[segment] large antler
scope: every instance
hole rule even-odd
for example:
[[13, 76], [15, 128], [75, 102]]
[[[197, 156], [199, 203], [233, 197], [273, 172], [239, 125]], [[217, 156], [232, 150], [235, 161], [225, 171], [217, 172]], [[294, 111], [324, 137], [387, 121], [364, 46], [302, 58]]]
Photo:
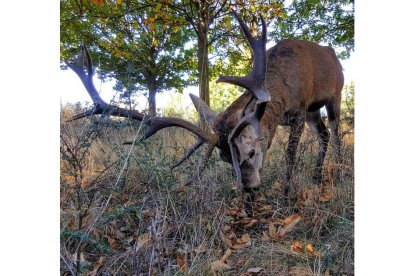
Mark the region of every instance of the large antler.
[[249, 74], [245, 77], [229, 76], [220, 76], [217, 82], [225, 82], [237, 85], [242, 87], [253, 93], [257, 99], [258, 103], [270, 101], [270, 95], [265, 87], [266, 59], [265, 49], [267, 37], [267, 26], [261, 14], [260, 17], [262, 24], [262, 31], [261, 35], [257, 39], [253, 38], [247, 26], [234, 10], [233, 13], [239, 23], [242, 30], [252, 50], [253, 63], [253, 67]]
[[266, 47], [267, 31], [266, 24], [261, 14], [260, 16], [259, 14], [262, 25], [262, 33], [257, 39], [253, 38], [246, 24], [241, 19], [237, 13], [234, 10], [233, 13], [239, 23], [242, 30], [252, 50], [253, 64], [252, 69], [248, 75], [244, 77], [228, 76], [220, 76], [217, 82], [226, 82], [240, 86], [246, 89], [253, 94], [254, 107], [253, 111], [248, 112], [247, 109], [250, 103], [244, 109], [244, 115], [229, 135], [229, 143], [233, 166], [236, 174], [237, 182], [241, 184], [241, 173], [237, 157], [236, 148], [234, 140], [242, 131], [247, 125], [252, 125], [257, 135], [258, 139], [262, 139], [262, 133], [260, 125], [260, 121], [265, 111], [266, 106], [270, 99], [270, 95], [265, 86], [266, 68]]
[[[134, 119], [143, 122], [148, 126], [145, 132], [141, 138], [141, 140], [148, 138], [163, 128], [175, 126], [187, 129], [199, 137], [197, 144], [191, 148], [179, 162], [181, 163], [186, 159], [199, 147], [206, 142], [210, 145], [213, 146], [217, 145], [218, 139], [215, 134], [209, 133], [189, 122], [180, 118], [168, 117], [158, 117], [152, 118], [146, 117], [146, 115], [135, 110], [130, 110], [106, 103], [100, 96], [93, 82], [93, 66], [91, 56], [85, 45], [82, 45], [81, 52], [77, 64], [68, 64], [68, 67], [72, 69], [79, 77], [84, 85], [92, 100], [94, 105], [92, 109], [72, 117], [70, 121], [77, 120], [86, 117], [98, 114], [103, 114]], [[84, 66], [85, 56], [86, 58], [86, 73]]]

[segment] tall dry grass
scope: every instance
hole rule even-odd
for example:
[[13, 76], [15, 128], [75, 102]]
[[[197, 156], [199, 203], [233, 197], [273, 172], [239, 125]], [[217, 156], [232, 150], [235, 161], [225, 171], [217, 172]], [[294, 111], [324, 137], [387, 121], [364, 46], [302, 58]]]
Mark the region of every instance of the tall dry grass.
[[[283, 174], [285, 165], [284, 153], [287, 143], [287, 130], [279, 127], [265, 164], [263, 182], [255, 202], [253, 218], [246, 217], [242, 210], [243, 202], [241, 192], [233, 189], [234, 176], [231, 165], [220, 161], [218, 154], [213, 154], [202, 176], [189, 186], [182, 185], [193, 174], [202, 156], [202, 149], [173, 172], [169, 168], [195, 140], [191, 134], [180, 129], [165, 129], [146, 141], [141, 141], [132, 146], [121, 143], [137, 139], [143, 128], [135, 122], [98, 117], [69, 123], [64, 122], [76, 110], [62, 109], [61, 136], [61, 275], [227, 275], [352, 275], [354, 270], [354, 202], [353, 137], [349, 134], [343, 138], [342, 164], [335, 163], [331, 147], [327, 154], [324, 171], [325, 175], [323, 184], [315, 187], [312, 178], [318, 147], [317, 139], [307, 131], [303, 136], [298, 150], [297, 165], [293, 179], [293, 186], [297, 201], [287, 204], [281, 200]], [[281, 227], [283, 219], [299, 211], [302, 219], [286, 236], [266, 239], [273, 226]], [[314, 250], [313, 254], [304, 248], [310, 244]], [[243, 240], [243, 235], [250, 240]]]

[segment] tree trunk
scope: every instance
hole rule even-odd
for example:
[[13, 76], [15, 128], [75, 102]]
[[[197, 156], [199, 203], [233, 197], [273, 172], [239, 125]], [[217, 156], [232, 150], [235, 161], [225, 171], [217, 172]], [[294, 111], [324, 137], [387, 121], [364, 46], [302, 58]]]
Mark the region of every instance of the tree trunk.
[[202, 35], [205, 37], [200, 37], [199, 41], [198, 42], [198, 57], [199, 61], [198, 65], [199, 73], [200, 84], [199, 87], [199, 94], [201, 99], [209, 106], [210, 106], [209, 88], [209, 78], [208, 47], [208, 43], [207, 32], [206, 32]]
[[[202, 1], [202, 5], [205, 6], [201, 8], [199, 12], [198, 39], [198, 59], [199, 81], [199, 95], [202, 100], [210, 107], [209, 82], [209, 73], [208, 50], [208, 26], [209, 22], [208, 13], [208, 1]], [[207, 126], [206, 121], [200, 118], [200, 123], [202, 128], [206, 130]]]
[[148, 100], [149, 106], [148, 115], [152, 117], [156, 116], [156, 100], [157, 88], [155, 82], [155, 80], [152, 80], [148, 88], [149, 92], [148, 93]]

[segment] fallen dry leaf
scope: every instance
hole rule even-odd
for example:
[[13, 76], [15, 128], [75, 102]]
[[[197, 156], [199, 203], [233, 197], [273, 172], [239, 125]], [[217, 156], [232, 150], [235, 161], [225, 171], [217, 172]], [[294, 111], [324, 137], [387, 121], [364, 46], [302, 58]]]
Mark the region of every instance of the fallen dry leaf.
[[259, 267], [258, 267], [256, 268], [251, 268], [247, 270], [247, 272], [257, 274], [255, 273], [259, 273], [264, 269]]
[[263, 234], [261, 240], [264, 241], [270, 241], [271, 239], [268, 234], [267, 231], [263, 231]]
[[225, 214], [228, 215], [233, 216], [237, 216], [237, 215], [240, 211], [241, 209], [237, 207], [232, 207], [234, 208], [228, 208], [225, 210]]
[[264, 194], [260, 194], [256, 196], [254, 200], [254, 202], [263, 202], [267, 201], [267, 199], [265, 195]]
[[227, 233], [231, 231], [232, 229], [230, 226], [226, 225], [225, 226], [224, 225], [222, 229], [223, 231], [223, 232]]
[[211, 269], [214, 271], [218, 271], [231, 269], [232, 267], [225, 263], [219, 260], [215, 261], [211, 264]]
[[291, 246], [291, 250], [295, 252], [303, 252], [303, 246], [301, 242], [297, 240], [294, 240], [293, 244]]
[[262, 240], [263, 241], [270, 241], [270, 238], [268, 234], [267, 235], [267, 231], [263, 231]]
[[314, 186], [316, 187], [308, 188], [304, 188], [302, 192], [302, 195], [300, 199], [298, 199], [298, 205], [300, 205], [302, 207], [310, 207], [315, 206], [318, 200], [318, 196], [320, 192], [318, 186]]
[[314, 250], [312, 244], [308, 243], [305, 248], [305, 250], [307, 253], [314, 254]]
[[109, 245], [112, 248], [110, 249], [114, 249], [114, 250], [118, 248], [119, 245], [118, 244], [116, 240], [116, 239], [113, 238], [109, 236], [105, 235], [103, 236], [106, 237]]
[[321, 256], [320, 252], [314, 250], [314, 249], [312, 245], [313, 244], [308, 243], [305, 248], [305, 252], [309, 253], [311, 255], [316, 258]]
[[249, 236], [248, 233], [246, 233], [242, 235], [241, 239], [237, 239], [236, 242], [231, 244], [230, 248], [235, 249], [237, 250], [242, 249], [251, 245], [251, 241]]
[[250, 241], [250, 238], [248, 233], [246, 233], [242, 235], [241, 241], [244, 243], [246, 243]]
[[207, 226], [209, 224], [209, 220], [206, 218], [202, 218], [201, 221], [200, 221], [203, 226]]
[[249, 263], [250, 263], [251, 258], [250, 258], [246, 256], [239, 256], [237, 261], [235, 265], [236, 266], [241, 267], [245, 266]]
[[258, 220], [256, 219], [251, 219], [250, 222], [245, 225], [244, 226], [244, 227], [249, 228], [250, 228], [258, 222]]
[[261, 206], [258, 210], [260, 212], [264, 212], [272, 210], [273, 206], [272, 208], [272, 205], [265, 205]]
[[232, 239], [230, 239], [226, 237], [223, 239], [223, 240], [227, 246], [231, 248], [233, 246], [233, 242]]
[[147, 233], [145, 233], [143, 234], [138, 237], [137, 243], [137, 247], [136, 250], [138, 250], [150, 241], [151, 241], [151, 238], [149, 234]]
[[274, 240], [275, 239], [276, 239], [278, 235], [274, 224], [269, 224], [269, 237]]
[[183, 256], [179, 253], [177, 253], [176, 257], [177, 263], [179, 267], [180, 272], [186, 272], [187, 270], [187, 265], [186, 261]]
[[181, 186], [178, 186], [172, 189], [172, 191], [179, 194], [184, 193], [186, 193], [188, 188], [188, 187], [184, 185], [179, 185]]
[[321, 202], [325, 202], [329, 201], [332, 197], [332, 195], [327, 194], [323, 194], [319, 197], [319, 201]]
[[250, 228], [258, 222], [258, 220], [253, 218], [245, 217], [238, 221], [232, 223], [238, 225], [242, 225], [243, 227]]
[[286, 236], [289, 232], [291, 232], [296, 225], [297, 224], [301, 221], [302, 217], [300, 214], [295, 214], [290, 216], [284, 220], [282, 226], [279, 227], [277, 234], [282, 238]]
[[93, 270], [89, 275], [90, 276], [96, 276], [100, 268], [103, 266], [104, 258], [102, 255], [97, 262]]
[[224, 263], [225, 261], [226, 263], [226, 261], [232, 253], [232, 250], [231, 249], [227, 249], [225, 253], [221, 259], [219, 260]]
[[280, 180], [278, 180], [272, 184], [272, 189], [279, 190], [281, 190], [282, 189], [284, 185], [282, 181]]
[[206, 246], [201, 245], [196, 248], [192, 250], [194, 251], [194, 252], [198, 254], [206, 252], [208, 250], [204, 247]]

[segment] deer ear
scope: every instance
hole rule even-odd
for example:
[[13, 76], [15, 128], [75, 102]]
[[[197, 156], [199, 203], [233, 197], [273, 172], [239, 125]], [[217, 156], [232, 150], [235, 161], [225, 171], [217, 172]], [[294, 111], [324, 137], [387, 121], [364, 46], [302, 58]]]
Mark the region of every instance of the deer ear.
[[196, 109], [200, 115], [200, 119], [204, 119], [210, 126], [212, 126], [214, 121], [218, 114], [218, 113], [209, 108], [205, 102], [198, 97], [190, 93], [190, 97]]

